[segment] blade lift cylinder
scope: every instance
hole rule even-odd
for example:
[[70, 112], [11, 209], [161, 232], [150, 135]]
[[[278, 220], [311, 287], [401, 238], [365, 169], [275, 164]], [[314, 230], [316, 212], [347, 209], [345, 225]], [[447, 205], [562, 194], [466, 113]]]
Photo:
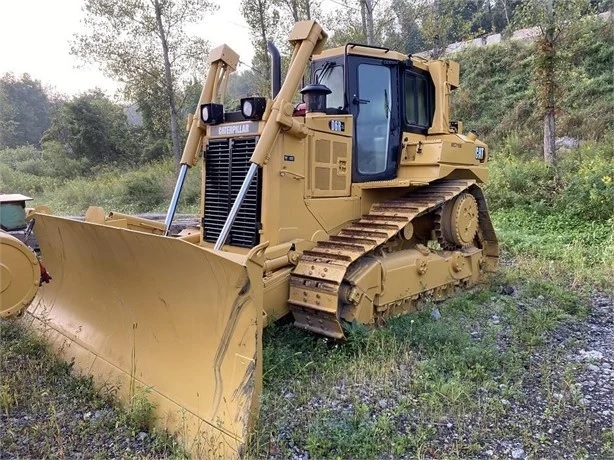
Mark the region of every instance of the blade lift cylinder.
[[181, 166], [176, 184], [167, 213], [165, 220], [164, 236], [168, 236], [173, 219], [175, 215], [181, 193], [185, 180], [188, 168], [188, 164], [182, 164]]

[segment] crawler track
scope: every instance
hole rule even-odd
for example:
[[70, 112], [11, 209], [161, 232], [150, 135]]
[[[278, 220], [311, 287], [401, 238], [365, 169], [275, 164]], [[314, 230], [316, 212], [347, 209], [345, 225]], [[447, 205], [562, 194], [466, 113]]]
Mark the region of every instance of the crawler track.
[[371, 253], [392, 239], [412, 220], [439, 207], [466, 190], [476, 198], [479, 212], [478, 245], [483, 252], [485, 268], [495, 267], [498, 260], [498, 244], [482, 191], [473, 180], [450, 180], [423, 187], [401, 198], [373, 204], [369, 213], [359, 220], [349, 225], [327, 241], [321, 241], [311, 250], [305, 252], [291, 276], [289, 302], [298, 327], [339, 339], [344, 337], [339, 310], [339, 292], [343, 281], [351, 265], [360, 258]]

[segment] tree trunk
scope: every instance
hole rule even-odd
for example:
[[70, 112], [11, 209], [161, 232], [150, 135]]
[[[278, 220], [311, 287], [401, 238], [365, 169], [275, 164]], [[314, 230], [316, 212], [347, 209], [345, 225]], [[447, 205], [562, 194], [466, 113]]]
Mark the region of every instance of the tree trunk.
[[292, 16], [293, 16], [294, 22], [298, 22], [300, 19], [300, 15], [299, 11], [298, 2], [297, 0], [292, 0], [291, 4]]
[[373, 6], [372, 0], [360, 0], [361, 8], [361, 15], [363, 30], [366, 40], [368, 45], [375, 45], [374, 34]]
[[554, 19], [553, 0], [548, 0], [547, 5], [548, 23], [542, 46], [542, 62], [543, 67], [542, 71], [543, 79], [542, 85], [544, 93], [544, 148], [543, 152], [544, 156], [544, 161], [549, 165], [554, 166], [556, 162], [555, 141], [556, 136], [555, 123], [555, 65], [556, 53], [554, 39], [555, 30]]
[[511, 25], [510, 24], [510, 21], [508, 13], [507, 4], [506, 0], [501, 0], [501, 1], [503, 8], [507, 26]]
[[556, 164], [555, 139], [556, 134], [555, 131], [555, 118], [554, 107], [546, 110], [544, 117], [544, 160], [548, 165], [553, 166]]
[[542, 52], [544, 53], [542, 75], [543, 81], [541, 82], [543, 94], [544, 112], [544, 150], [543, 148], [544, 161], [549, 165], [553, 165], [556, 163], [555, 140], [556, 136], [555, 123], [555, 91], [556, 89], [554, 61], [555, 57], [554, 44], [546, 41], [543, 45]]
[[264, 75], [261, 75], [263, 85], [262, 90], [266, 92], [270, 91], [271, 85], [270, 87], [271, 67], [272, 65], [270, 56], [267, 50], [268, 37], [267, 30], [267, 9], [269, 6], [263, 0], [259, 0], [258, 5], [258, 9], [260, 32], [262, 51], [264, 59], [265, 69]]
[[179, 164], [182, 155], [179, 137], [178, 124], [178, 115], [176, 105], [169, 53], [168, 43], [162, 21], [162, 13], [159, 0], [154, 0], [155, 12], [159, 35], [163, 51], [165, 80], [164, 82], [168, 100], [171, 125], [171, 130], [172, 150], [176, 163]]

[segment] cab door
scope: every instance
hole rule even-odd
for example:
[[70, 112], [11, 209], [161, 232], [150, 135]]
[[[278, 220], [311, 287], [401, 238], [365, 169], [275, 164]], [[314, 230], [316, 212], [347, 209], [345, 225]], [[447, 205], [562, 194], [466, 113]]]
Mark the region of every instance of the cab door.
[[348, 61], [349, 90], [348, 95], [349, 108], [354, 117], [354, 137], [352, 182], [363, 182], [392, 179], [396, 176], [401, 136], [399, 93], [398, 62], [373, 58], [359, 57], [350, 55]]

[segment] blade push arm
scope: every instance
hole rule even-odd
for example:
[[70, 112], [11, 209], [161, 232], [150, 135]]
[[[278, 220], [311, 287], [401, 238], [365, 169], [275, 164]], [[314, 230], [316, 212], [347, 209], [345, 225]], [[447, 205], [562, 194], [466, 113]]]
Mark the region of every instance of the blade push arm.
[[289, 37], [289, 41], [293, 46], [293, 51], [287, 75], [278, 95], [274, 99], [270, 112], [265, 114], [263, 118], [265, 125], [250, 160], [251, 164], [240, 190], [214, 247], [215, 250], [220, 250], [225, 242], [244, 198], [258, 168], [266, 164], [273, 146], [281, 129], [286, 128], [290, 133], [300, 131], [302, 127], [292, 119], [292, 99], [297, 90], [305, 68], [311, 56], [321, 51], [328, 35], [317, 22], [311, 20], [297, 22]]
[[188, 123], [189, 127], [188, 136], [180, 163], [181, 165], [178, 177], [173, 194], [165, 220], [165, 234], [167, 236], [177, 208], [179, 199], [188, 169], [197, 163], [200, 147], [203, 143], [203, 138], [206, 132], [206, 127], [200, 119], [200, 108], [202, 104], [216, 101], [219, 93], [224, 96], [229, 74], [237, 68], [240, 56], [225, 44], [212, 50], [209, 55], [210, 68], [207, 74], [196, 109], [194, 114], [189, 117]]

